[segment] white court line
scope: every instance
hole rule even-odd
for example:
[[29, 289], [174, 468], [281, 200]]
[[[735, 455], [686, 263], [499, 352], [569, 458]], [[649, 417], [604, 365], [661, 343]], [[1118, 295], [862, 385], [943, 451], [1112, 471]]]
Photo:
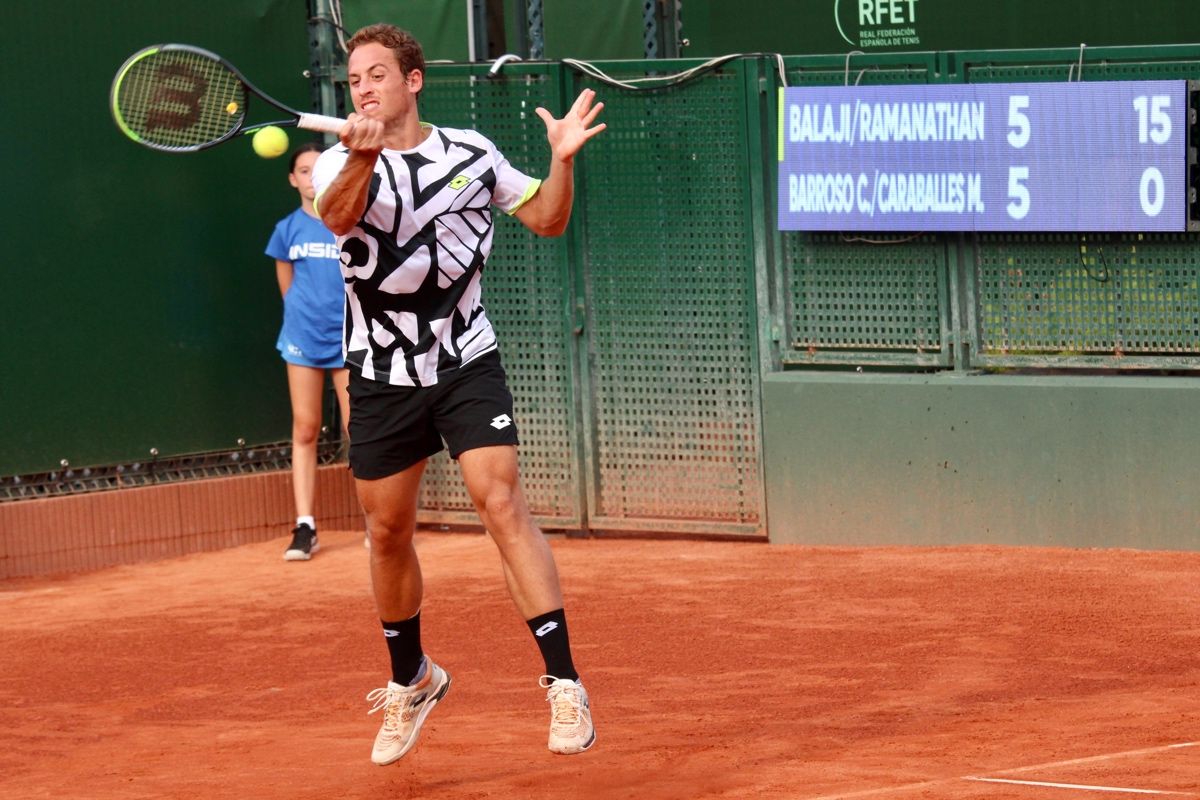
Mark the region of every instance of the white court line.
[[1101, 792], [1129, 793], [1138, 794], [1165, 795], [1184, 795], [1185, 793], [1171, 791], [1087, 785], [1018, 780], [994, 778], [967, 777], [962, 780], [981, 782], [1024, 785], [1039, 787], [1077, 789]]
[[1116, 759], [1125, 757], [1155, 753], [1175, 749], [1179, 749], [1200, 746], [1200, 741], [1189, 742], [1121, 752], [1034, 765], [1008, 769], [990, 771], [991, 774], [999, 775], [1014, 774], [1055, 767], [1076, 765]]
[[809, 798], [805, 800], [849, 800], [853, 798], [859, 798], [925, 788], [929, 788], [962, 780], [961, 776], [952, 778], [936, 779], [928, 781], [843, 793], [838, 793]]
[[[1117, 759], [1118, 758], [1162, 752], [1170, 750], [1200, 746], [1200, 741], [1190, 742], [1112, 753], [1088, 757], [1007, 769], [990, 771], [995, 775], [1014, 774], [1042, 769]], [[889, 794], [904, 791], [927, 788], [965, 780], [972, 780], [971, 776], [960, 776], [949, 778], [939, 779], [880, 788], [824, 795], [806, 800], [844, 800]]]

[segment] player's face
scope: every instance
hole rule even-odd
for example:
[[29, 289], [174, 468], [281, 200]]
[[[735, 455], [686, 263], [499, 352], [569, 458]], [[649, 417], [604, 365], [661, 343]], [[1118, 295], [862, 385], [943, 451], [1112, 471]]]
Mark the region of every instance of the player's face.
[[289, 181], [299, 192], [302, 197], [310, 201], [316, 196], [312, 181], [312, 169], [320, 154], [313, 152], [304, 152], [297, 157], [294, 171], [289, 174]]
[[404, 74], [393, 52], [382, 44], [372, 42], [356, 48], [350, 56], [347, 68], [352, 100], [355, 110], [359, 113], [387, 123], [401, 119], [415, 112], [416, 96], [423, 84], [423, 76], [418, 69]]

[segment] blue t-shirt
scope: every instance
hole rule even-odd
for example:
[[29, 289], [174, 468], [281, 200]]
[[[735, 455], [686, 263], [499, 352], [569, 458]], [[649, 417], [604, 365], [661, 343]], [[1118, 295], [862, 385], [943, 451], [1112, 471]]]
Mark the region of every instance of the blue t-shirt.
[[293, 264], [293, 280], [284, 298], [284, 318], [276, 346], [286, 361], [306, 366], [325, 368], [340, 368], [344, 366], [342, 343], [345, 291], [340, 262], [340, 251], [333, 234], [318, 220], [298, 208], [277, 224], [265, 251], [267, 256]]

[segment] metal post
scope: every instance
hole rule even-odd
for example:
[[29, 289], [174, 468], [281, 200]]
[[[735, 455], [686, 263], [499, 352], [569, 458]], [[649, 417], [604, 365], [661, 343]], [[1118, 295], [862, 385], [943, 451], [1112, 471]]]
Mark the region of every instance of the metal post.
[[679, 58], [682, 40], [682, 0], [643, 0], [643, 32], [644, 54], [647, 59], [658, 58]]
[[657, 0], [643, 0], [643, 34], [644, 56], [647, 60], [660, 57], [661, 49], [660, 45], [658, 4]]
[[[338, 38], [337, 24], [333, 4], [339, 0], [307, 0], [310, 64], [306, 74], [311, 83], [312, 107], [318, 113], [333, 116], [341, 116], [341, 89], [336, 80], [339, 71], [344, 72], [345, 59]], [[324, 134], [325, 144], [332, 144], [335, 137], [331, 134]]]
[[661, 50], [663, 58], [679, 58], [681, 54], [681, 47], [684, 40], [682, 34], [682, 0], [660, 0], [659, 5], [662, 21], [659, 27], [662, 44]]
[[542, 60], [545, 56], [543, 5], [542, 0], [528, 0], [527, 8], [528, 12], [527, 21], [528, 25], [529, 47], [528, 57], [532, 60]]
[[530, 45], [528, 4], [527, 0], [507, 0], [508, 10], [512, 16], [513, 26], [506, 27], [507, 51], [518, 55], [527, 60], [530, 58]]
[[488, 60], [489, 56], [487, 16], [487, 5], [486, 0], [466, 0], [467, 4], [468, 39], [468, 60], [473, 62]]

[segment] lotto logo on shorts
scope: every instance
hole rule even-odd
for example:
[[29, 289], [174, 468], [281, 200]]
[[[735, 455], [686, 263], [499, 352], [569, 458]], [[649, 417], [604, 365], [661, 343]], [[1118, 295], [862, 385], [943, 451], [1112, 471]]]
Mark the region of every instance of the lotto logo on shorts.
[[495, 417], [490, 424], [495, 429], [500, 430], [510, 426], [513, 422], [511, 418], [506, 414], [502, 414], [502, 415]]
[[459, 175], [452, 180], [449, 184], [450, 189], [460, 190], [471, 182], [471, 178], [465, 175]]

